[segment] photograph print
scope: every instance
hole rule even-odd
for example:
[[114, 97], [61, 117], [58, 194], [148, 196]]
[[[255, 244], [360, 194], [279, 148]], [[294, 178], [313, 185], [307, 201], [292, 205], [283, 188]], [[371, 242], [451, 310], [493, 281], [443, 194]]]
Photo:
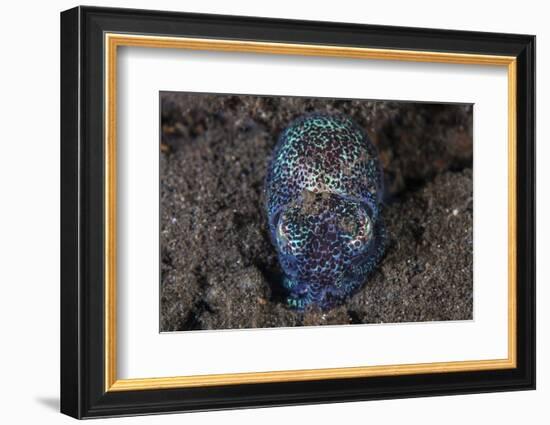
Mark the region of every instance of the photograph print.
[[473, 320], [473, 105], [384, 100], [338, 99], [174, 92], [159, 93], [160, 110], [160, 332], [212, 330]]

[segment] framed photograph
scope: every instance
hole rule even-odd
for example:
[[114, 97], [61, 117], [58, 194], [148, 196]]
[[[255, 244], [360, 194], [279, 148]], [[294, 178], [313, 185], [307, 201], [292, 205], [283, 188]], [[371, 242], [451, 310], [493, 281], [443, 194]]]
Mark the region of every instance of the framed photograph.
[[535, 389], [535, 36], [86, 7], [78, 7], [61, 13], [61, 412], [79, 418]]

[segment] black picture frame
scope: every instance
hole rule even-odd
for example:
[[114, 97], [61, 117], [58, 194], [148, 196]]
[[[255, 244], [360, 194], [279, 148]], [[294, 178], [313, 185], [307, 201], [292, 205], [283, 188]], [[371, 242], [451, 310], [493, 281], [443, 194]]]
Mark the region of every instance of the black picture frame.
[[[530, 35], [488, 33], [228, 16], [107, 8], [77, 7], [61, 13], [61, 413], [80, 418], [319, 403], [535, 389], [535, 37]], [[147, 34], [240, 40], [256, 40], [279, 43], [302, 43], [337, 46], [514, 56], [517, 60], [517, 366], [512, 369], [322, 380], [111, 392], [105, 391], [104, 292], [104, 207], [105, 173], [103, 136], [104, 132], [104, 36], [106, 32]]]

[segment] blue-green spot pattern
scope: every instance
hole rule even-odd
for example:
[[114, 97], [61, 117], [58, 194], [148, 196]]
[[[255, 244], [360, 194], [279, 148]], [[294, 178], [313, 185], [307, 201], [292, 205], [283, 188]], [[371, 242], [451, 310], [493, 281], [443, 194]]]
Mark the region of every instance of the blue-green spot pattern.
[[383, 255], [385, 236], [380, 216], [380, 207], [383, 189], [383, 180], [377, 152], [367, 135], [349, 118], [343, 115], [311, 114], [299, 118], [293, 122], [281, 133], [269, 167], [266, 182], [266, 206], [271, 237], [278, 254], [279, 261], [285, 275], [283, 285], [288, 294], [286, 301], [289, 307], [302, 310], [309, 306], [316, 306], [324, 310], [340, 304], [365, 283]]

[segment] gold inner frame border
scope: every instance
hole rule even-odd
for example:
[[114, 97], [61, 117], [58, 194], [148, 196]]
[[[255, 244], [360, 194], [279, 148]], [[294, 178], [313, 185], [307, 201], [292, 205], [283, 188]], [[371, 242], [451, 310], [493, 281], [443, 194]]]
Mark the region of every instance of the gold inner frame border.
[[[281, 382], [420, 374], [491, 370], [516, 368], [517, 362], [516, 344], [517, 322], [517, 273], [517, 188], [516, 169], [517, 141], [516, 94], [517, 78], [515, 57], [490, 55], [349, 47], [338, 46], [192, 38], [106, 33], [104, 37], [105, 57], [104, 69], [105, 83], [104, 87], [105, 103], [104, 121], [105, 175], [104, 199], [105, 211], [105, 233], [104, 312], [105, 364], [104, 375], [105, 391], [126, 391]], [[508, 357], [504, 359], [482, 360], [332, 368], [200, 375], [122, 379], [117, 378], [116, 268], [117, 264], [116, 219], [117, 203], [116, 158], [117, 114], [116, 108], [117, 90], [117, 51], [120, 46], [271, 54], [333, 57], [397, 61], [502, 66], [507, 67], [508, 77]]]

